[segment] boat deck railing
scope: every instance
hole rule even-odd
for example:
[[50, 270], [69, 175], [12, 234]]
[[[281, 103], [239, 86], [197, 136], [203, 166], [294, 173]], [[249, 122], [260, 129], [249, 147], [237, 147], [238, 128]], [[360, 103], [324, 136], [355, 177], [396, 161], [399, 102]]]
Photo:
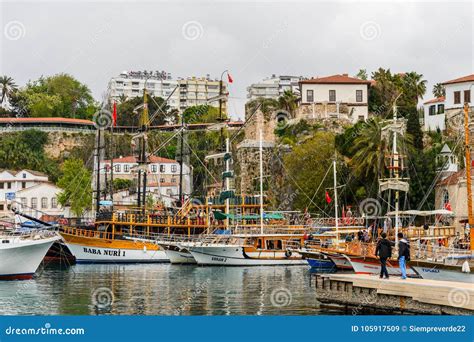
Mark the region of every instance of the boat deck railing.
[[40, 229], [32, 229], [28, 231], [13, 230], [9, 231], [2, 231], [0, 234], [0, 240], [7, 240], [14, 239], [25, 240], [30, 239], [37, 240], [50, 238], [56, 236], [58, 231], [58, 227], [45, 227]]

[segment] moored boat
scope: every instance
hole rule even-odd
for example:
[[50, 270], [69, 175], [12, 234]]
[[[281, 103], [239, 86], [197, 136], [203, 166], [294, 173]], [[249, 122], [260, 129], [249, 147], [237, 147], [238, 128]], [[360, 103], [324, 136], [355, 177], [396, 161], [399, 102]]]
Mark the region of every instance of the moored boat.
[[35, 230], [30, 232], [20, 234], [14, 233], [0, 235], [0, 280], [8, 280], [31, 279], [37, 270], [39, 266], [49, 249], [55, 241], [59, 240], [60, 236], [54, 231], [48, 230]]

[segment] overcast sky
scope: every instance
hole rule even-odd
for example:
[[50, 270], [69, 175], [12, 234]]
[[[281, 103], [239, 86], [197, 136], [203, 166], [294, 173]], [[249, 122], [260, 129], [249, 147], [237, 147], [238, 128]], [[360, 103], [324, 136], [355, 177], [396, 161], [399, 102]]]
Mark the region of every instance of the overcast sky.
[[432, 84], [473, 73], [473, 23], [474, 17], [473, 2], [361, 2], [352, 1], [332, 2], [310, 1], [194, 1], [93, 1], [31, 2], [23, 1], [1, 2], [1, 49], [0, 72], [14, 78], [19, 86], [42, 75], [67, 72], [89, 86], [98, 101], [103, 96], [110, 78], [125, 70], [166, 70], [176, 77], [210, 75], [218, 78], [223, 70], [229, 69], [234, 79], [230, 89], [229, 109], [233, 117], [243, 117], [247, 86], [273, 74], [288, 74], [309, 76], [324, 76], [339, 73], [355, 75], [360, 68], [366, 68], [370, 72], [381, 66], [396, 72], [415, 71], [422, 73], [429, 82], [426, 98], [431, 98]]

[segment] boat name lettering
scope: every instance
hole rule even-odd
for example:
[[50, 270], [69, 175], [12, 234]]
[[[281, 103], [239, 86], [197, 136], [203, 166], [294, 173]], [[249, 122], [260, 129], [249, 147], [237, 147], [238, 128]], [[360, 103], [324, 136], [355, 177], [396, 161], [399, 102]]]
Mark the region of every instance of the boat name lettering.
[[212, 261], [225, 262], [226, 262], [227, 259], [226, 258], [218, 257], [212, 257]]
[[104, 249], [103, 251], [99, 249], [89, 248], [84, 247], [83, 249], [85, 254], [86, 253], [98, 255], [102, 255], [118, 257], [125, 257], [125, 251], [117, 250], [108, 250]]
[[438, 273], [440, 272], [439, 269], [426, 268], [422, 268], [422, 271], [425, 272]]

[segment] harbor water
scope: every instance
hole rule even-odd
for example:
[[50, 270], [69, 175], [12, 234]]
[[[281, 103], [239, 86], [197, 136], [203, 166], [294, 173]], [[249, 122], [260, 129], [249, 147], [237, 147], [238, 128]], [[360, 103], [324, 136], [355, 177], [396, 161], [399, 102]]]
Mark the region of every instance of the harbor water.
[[94, 315], [98, 314], [113, 315], [307, 315], [332, 314], [326, 309], [320, 308], [315, 297], [314, 288], [310, 287], [310, 272], [307, 266], [233, 267], [204, 267], [188, 265], [154, 264], [98, 264], [86, 265], [81, 264], [68, 267], [48, 266], [39, 271], [38, 276], [34, 280], [0, 282], [0, 315]]

